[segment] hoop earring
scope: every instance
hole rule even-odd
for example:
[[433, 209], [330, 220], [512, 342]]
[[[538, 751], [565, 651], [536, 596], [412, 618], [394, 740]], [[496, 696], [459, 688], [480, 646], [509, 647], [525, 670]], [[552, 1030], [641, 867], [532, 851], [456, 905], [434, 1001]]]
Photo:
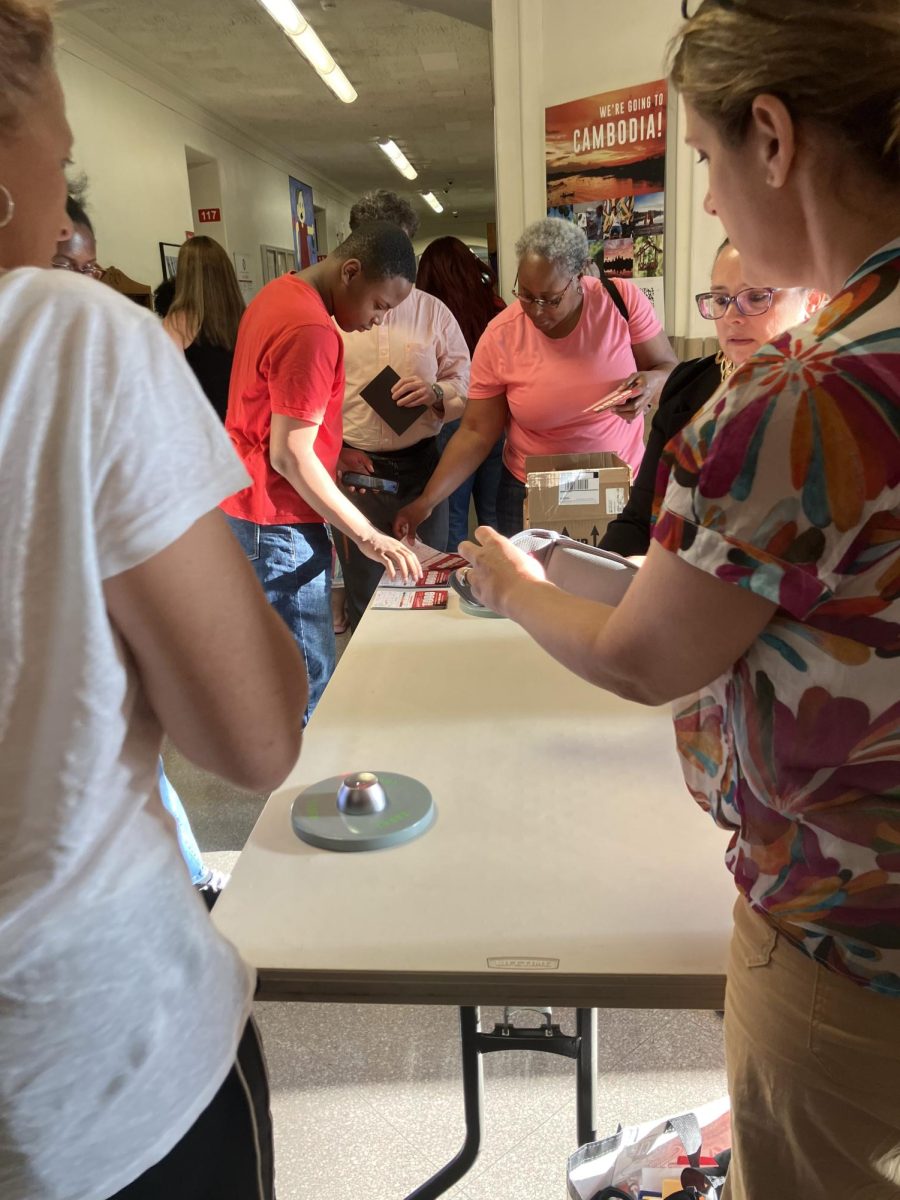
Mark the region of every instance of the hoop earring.
[[725, 355], [724, 351], [720, 349], [715, 356], [715, 363], [719, 366], [721, 378], [723, 382], [729, 378], [736, 369], [736, 364]]
[[6, 203], [6, 213], [4, 217], [0, 222], [0, 229], [4, 228], [9, 225], [14, 216], [15, 210], [15, 202], [10, 192], [5, 185], [0, 184], [0, 195], [2, 195]]

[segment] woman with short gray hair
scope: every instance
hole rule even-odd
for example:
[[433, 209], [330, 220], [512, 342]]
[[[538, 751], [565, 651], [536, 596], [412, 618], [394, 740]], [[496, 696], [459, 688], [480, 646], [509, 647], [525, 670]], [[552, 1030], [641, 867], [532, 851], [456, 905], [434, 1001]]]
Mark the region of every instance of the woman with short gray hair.
[[677, 361], [648, 299], [631, 281], [587, 277], [588, 245], [584, 232], [571, 222], [549, 217], [528, 226], [517, 243], [518, 273], [513, 289], [516, 301], [489, 323], [473, 356], [468, 402], [460, 429], [449, 442], [439, 464], [421, 496], [398, 513], [394, 527], [396, 536], [411, 536], [439, 502], [480, 465], [505, 429], [507, 436], [497, 502], [498, 528], [507, 537], [522, 530], [527, 456], [604, 450], [615, 453], [636, 472], [643, 455], [643, 415], [651, 408]]
[[572, 222], [557, 218], [548, 218], [534, 222], [528, 226], [515, 244], [516, 259], [519, 263], [527, 254], [544, 259], [555, 264], [569, 276], [574, 277], [585, 271], [589, 260], [589, 249], [585, 231]]

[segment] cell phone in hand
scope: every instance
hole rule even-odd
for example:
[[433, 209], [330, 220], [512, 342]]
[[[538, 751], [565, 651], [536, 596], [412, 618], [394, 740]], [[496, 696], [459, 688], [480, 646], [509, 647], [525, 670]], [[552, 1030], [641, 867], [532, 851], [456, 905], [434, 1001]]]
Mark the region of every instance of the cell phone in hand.
[[372, 491], [381, 491], [394, 494], [399, 493], [399, 482], [375, 476], [351, 472], [343, 472], [342, 481], [345, 485]]

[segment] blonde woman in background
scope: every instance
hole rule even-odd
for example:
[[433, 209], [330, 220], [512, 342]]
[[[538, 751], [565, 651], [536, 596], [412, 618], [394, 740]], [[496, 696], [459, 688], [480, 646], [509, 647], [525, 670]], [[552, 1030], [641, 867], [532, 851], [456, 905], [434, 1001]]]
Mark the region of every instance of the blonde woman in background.
[[232, 262], [223, 248], [212, 238], [199, 236], [187, 240], [180, 249], [175, 280], [175, 293], [163, 326], [184, 354], [200, 384], [220, 418], [224, 423], [237, 330], [245, 307]]
[[[553, 656], [597, 685], [649, 705], [676, 700], [675, 734], [691, 794], [732, 834], [726, 857], [738, 890], [726, 1001], [725, 1036], [735, 1152], [725, 1194], [731, 1200], [800, 1197], [885, 1199], [900, 1197], [900, 483], [900, 11], [898, 0], [706, 0], [676, 39], [671, 79], [686, 103], [686, 141], [708, 165], [707, 213], [720, 217], [749, 277], [777, 288], [810, 287], [833, 298], [802, 325], [758, 349], [665, 449], [657, 490], [658, 511], [646, 562], [617, 610], [569, 596], [542, 580], [537, 564], [487, 528], [459, 549], [474, 564], [469, 579], [480, 601], [521, 623]], [[686, 877], [674, 886], [704, 886]]]

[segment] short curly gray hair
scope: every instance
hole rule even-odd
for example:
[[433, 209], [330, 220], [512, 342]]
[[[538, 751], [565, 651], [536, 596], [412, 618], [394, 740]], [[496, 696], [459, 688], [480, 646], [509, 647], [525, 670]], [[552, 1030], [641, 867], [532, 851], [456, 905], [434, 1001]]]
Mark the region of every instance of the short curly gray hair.
[[574, 276], [584, 271], [590, 258], [587, 238], [583, 230], [572, 222], [559, 218], [546, 218], [536, 221], [527, 227], [515, 245], [516, 258], [519, 262], [526, 254], [532, 254], [548, 260]]
[[419, 218], [412, 206], [403, 198], [396, 193], [381, 189], [364, 193], [351, 208], [349, 219], [350, 230], [354, 231], [361, 224], [373, 221], [388, 221], [400, 226], [411, 239], [415, 236], [419, 226]]

